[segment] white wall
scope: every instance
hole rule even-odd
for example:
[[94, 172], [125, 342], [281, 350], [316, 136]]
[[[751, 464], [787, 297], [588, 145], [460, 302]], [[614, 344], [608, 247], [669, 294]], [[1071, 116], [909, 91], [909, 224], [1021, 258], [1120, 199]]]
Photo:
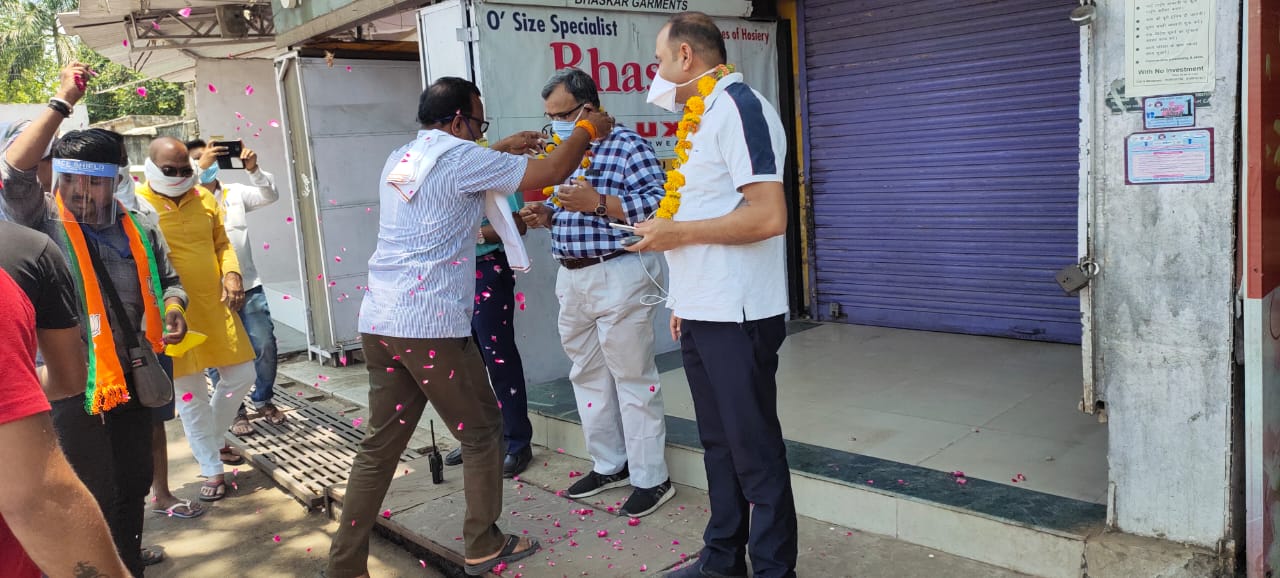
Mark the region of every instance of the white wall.
[[[47, 109], [47, 105], [39, 104], [22, 104], [0, 103], [0, 125], [33, 119]], [[89, 128], [88, 110], [82, 105], [75, 107], [71, 117], [63, 121], [59, 130], [59, 134], [74, 130], [81, 130]]]
[[1124, 2], [1099, 2], [1094, 34], [1094, 186], [1097, 217], [1093, 232], [1095, 252], [1103, 271], [1093, 284], [1097, 377], [1109, 414], [1109, 461], [1113, 498], [1110, 514], [1116, 526], [1124, 532], [1213, 547], [1230, 535], [1232, 483], [1232, 360], [1236, 160], [1240, 9], [1237, 2], [1217, 2], [1216, 88], [1209, 108], [1198, 109], [1197, 126], [1215, 128], [1216, 182], [1211, 184], [1136, 186], [1124, 185], [1124, 142], [1127, 135], [1142, 130], [1141, 113], [1112, 114], [1104, 104], [1110, 82], [1124, 76]]
[[[274, 319], [301, 331], [305, 330], [305, 314], [299, 294], [302, 286], [298, 263], [298, 245], [293, 226], [286, 223], [286, 218], [294, 215], [294, 198], [287, 173], [289, 169], [282, 129], [269, 126], [270, 121], [280, 119], [280, 106], [272, 61], [267, 59], [207, 59], [198, 61], [196, 68], [195, 110], [201, 137], [206, 140], [215, 135], [229, 139], [242, 138], [246, 146], [258, 152], [260, 167], [274, 175], [281, 198], [277, 203], [249, 214], [248, 220], [255, 264], [271, 299], [270, 305]], [[218, 176], [224, 183], [248, 182], [242, 171], [223, 170]], [[253, 95], [246, 95], [245, 86], [253, 86]], [[207, 87], [211, 83], [218, 89], [212, 94]]]

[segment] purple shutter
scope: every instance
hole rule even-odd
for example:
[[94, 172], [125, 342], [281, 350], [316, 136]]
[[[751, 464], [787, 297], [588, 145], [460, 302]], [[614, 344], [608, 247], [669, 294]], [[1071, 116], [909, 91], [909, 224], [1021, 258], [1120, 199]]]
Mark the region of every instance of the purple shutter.
[[1074, 0], [1001, 0], [957, 3], [953, 0], [805, 0], [803, 7], [810, 184], [814, 205], [818, 316], [829, 319], [830, 303], [840, 304], [845, 321], [861, 324], [1075, 343], [1081, 340], [1078, 298], [1065, 296], [1053, 280], [1055, 271], [1077, 260], [1079, 31], [1068, 19]]

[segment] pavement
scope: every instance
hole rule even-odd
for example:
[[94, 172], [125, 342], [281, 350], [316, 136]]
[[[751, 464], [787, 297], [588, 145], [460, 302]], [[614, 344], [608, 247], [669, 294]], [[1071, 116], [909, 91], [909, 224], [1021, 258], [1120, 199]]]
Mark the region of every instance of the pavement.
[[[250, 464], [236, 466], [230, 479], [235, 485], [224, 500], [205, 505], [210, 511], [197, 519], [182, 519], [147, 513], [143, 542], [145, 546], [160, 546], [167, 555], [167, 560], [146, 570], [147, 578], [316, 577], [324, 569], [331, 539], [338, 526], [323, 512], [309, 512], [296, 500]], [[180, 421], [175, 419], [167, 424], [171, 490], [180, 498], [196, 500], [201, 481]], [[375, 535], [371, 543], [370, 570], [374, 577], [408, 576], [436, 578], [444, 575], [430, 566], [424, 568], [418, 557], [384, 538]]]
[[[586, 576], [602, 577], [659, 576], [696, 558], [710, 511], [706, 493], [687, 486], [677, 486], [677, 496], [656, 513], [639, 520], [615, 515], [630, 490], [615, 489], [580, 503], [563, 496], [563, 490], [583, 472], [590, 470], [589, 462], [538, 447], [532, 467], [516, 479], [504, 484], [505, 512], [498, 525], [506, 532], [535, 538], [543, 544], [541, 552], [507, 569], [501, 576], [520, 578]], [[1025, 575], [888, 538], [837, 526], [807, 518], [799, 519], [800, 558], [797, 573], [800, 577], [1011, 578]], [[461, 529], [465, 511], [461, 467], [446, 468], [444, 485], [432, 485], [425, 458], [407, 464], [390, 489], [383, 505], [390, 515], [378, 524], [412, 544], [436, 555], [432, 558], [448, 576], [460, 576], [463, 553]], [[345, 489], [340, 486], [333, 493], [340, 502]]]

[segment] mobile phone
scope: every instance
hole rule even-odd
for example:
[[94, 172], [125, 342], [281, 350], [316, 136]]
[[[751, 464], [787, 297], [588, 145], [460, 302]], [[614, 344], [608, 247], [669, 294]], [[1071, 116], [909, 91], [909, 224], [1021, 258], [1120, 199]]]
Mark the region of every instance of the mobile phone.
[[636, 228], [633, 226], [610, 222], [609, 226], [615, 229], [627, 232], [634, 233], [636, 232]]
[[244, 169], [244, 165], [243, 161], [240, 157], [243, 151], [243, 144], [241, 140], [229, 141], [219, 141], [215, 140], [208, 143], [209, 147], [225, 147], [227, 151], [217, 157], [218, 166], [223, 169]]

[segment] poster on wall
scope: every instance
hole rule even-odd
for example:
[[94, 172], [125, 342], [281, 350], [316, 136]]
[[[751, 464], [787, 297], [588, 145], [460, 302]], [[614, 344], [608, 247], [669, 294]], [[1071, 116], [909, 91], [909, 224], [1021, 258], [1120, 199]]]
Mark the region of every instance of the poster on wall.
[[1194, 126], [1196, 116], [1194, 95], [1186, 94], [1157, 97], [1148, 97], [1143, 99], [1144, 125], [1144, 130], [1185, 128]]
[[1177, 93], [1212, 92], [1214, 88], [1214, 34], [1215, 22], [1214, 3], [1210, 0], [1126, 0], [1126, 31], [1125, 92], [1127, 97], [1138, 97]]
[[1177, 130], [1130, 134], [1126, 139], [1126, 184], [1133, 185], [1187, 183], [1213, 183], [1213, 129]]
[[[656, 36], [669, 19], [667, 14], [598, 11], [484, 3], [476, 5], [476, 21], [479, 29], [478, 58], [478, 81], [485, 96], [486, 114], [493, 123], [490, 138], [499, 138], [520, 130], [540, 130], [547, 124], [540, 92], [548, 79], [555, 70], [574, 66], [590, 74], [599, 88], [603, 107], [622, 123], [652, 141], [660, 159], [673, 159], [679, 115], [662, 110], [646, 102], [647, 91], [657, 71], [654, 54]], [[776, 23], [717, 18], [725, 41], [729, 62], [776, 107], [778, 98]]]

